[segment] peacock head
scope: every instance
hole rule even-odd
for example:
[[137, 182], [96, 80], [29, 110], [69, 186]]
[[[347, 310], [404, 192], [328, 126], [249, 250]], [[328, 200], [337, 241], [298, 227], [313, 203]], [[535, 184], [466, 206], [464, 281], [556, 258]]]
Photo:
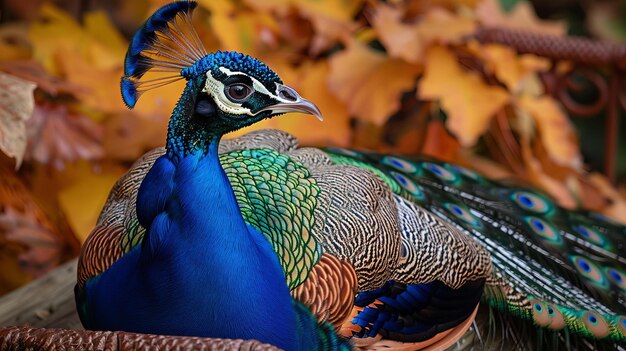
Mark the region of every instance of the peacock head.
[[[212, 135], [219, 136], [268, 118], [289, 112], [300, 112], [314, 115], [321, 120], [322, 116], [318, 108], [311, 102], [303, 98], [293, 89], [285, 85], [275, 72], [259, 60], [237, 52], [218, 52], [207, 54], [191, 23], [191, 14], [197, 5], [195, 1], [177, 1], [158, 9], [134, 35], [126, 55], [125, 64], [125, 73], [121, 83], [122, 96], [128, 108], [133, 108], [141, 94], [145, 91], [182, 79], [188, 80], [184, 93], [174, 112], [174, 117], [185, 119], [187, 124], [180, 134], [187, 134], [193, 129], [209, 129]], [[146, 75], [150, 70], [160, 72], [171, 72], [170, 75], [147, 80]]]
[[201, 89], [197, 94], [195, 104], [195, 113], [214, 120], [213, 127], [222, 128], [225, 133], [251, 124], [263, 119], [289, 112], [300, 112], [314, 115], [321, 120], [322, 116], [318, 108], [311, 102], [303, 98], [293, 89], [283, 84], [278, 75], [262, 62], [247, 55], [235, 52], [215, 52], [204, 57], [191, 66], [182, 70], [181, 74], [189, 80], [198, 80], [200, 84], [196, 86]]

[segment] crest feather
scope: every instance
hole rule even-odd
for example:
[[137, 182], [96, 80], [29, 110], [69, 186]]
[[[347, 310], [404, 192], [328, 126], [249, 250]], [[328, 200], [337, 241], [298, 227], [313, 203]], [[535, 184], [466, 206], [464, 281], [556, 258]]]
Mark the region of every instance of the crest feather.
[[[162, 7], [149, 17], [140, 29], [134, 34], [125, 57], [124, 68], [124, 76], [121, 81], [121, 91], [123, 100], [129, 108], [133, 108], [141, 94], [145, 91], [163, 86], [184, 78], [181, 74], [182, 70], [192, 65], [207, 55], [206, 51], [193, 27], [191, 19], [192, 11], [198, 6], [195, 1], [187, 0], [183, 1], [177, 1]], [[143, 79], [147, 71], [173, 73], [153, 79]]]

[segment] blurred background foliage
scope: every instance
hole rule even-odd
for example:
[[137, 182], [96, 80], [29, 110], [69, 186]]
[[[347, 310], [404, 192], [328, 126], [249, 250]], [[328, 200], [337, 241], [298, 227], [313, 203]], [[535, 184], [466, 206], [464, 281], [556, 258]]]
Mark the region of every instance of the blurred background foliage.
[[[200, 0], [194, 19], [207, 50], [236, 50], [258, 57], [280, 74], [284, 81], [319, 106], [325, 117], [323, 124], [309, 116], [291, 115], [260, 123], [252, 128], [278, 128], [292, 132], [306, 145], [365, 148], [402, 154], [425, 154], [466, 165], [494, 177], [514, 177], [544, 189], [567, 208], [586, 207], [626, 223], [625, 181], [626, 163], [623, 159], [617, 184], [612, 184], [598, 172], [602, 163], [602, 124], [588, 119], [573, 123], [558, 102], [545, 93], [538, 74], [551, 68], [547, 60], [531, 55], [520, 55], [506, 46], [479, 43], [471, 35], [479, 28], [501, 27], [561, 36], [580, 35], [617, 42], [626, 40], [626, 3], [619, 1], [565, 0], [387, 0]], [[183, 88], [175, 84], [145, 93], [133, 112], [124, 107], [118, 88], [127, 41], [150, 13], [167, 0], [102, 1], [86, 0], [5, 0], [0, 2], [0, 237], [0, 295], [74, 257], [95, 222], [112, 184], [143, 152], [163, 144], [169, 115]], [[498, 129], [511, 130], [522, 152], [510, 153], [498, 143]], [[622, 142], [620, 155], [626, 155], [626, 147]]]

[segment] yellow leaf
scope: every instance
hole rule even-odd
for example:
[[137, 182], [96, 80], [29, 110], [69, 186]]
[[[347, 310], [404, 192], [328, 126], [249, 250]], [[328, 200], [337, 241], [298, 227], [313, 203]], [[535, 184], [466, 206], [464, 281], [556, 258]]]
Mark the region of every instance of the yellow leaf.
[[476, 14], [479, 21], [484, 27], [504, 28], [520, 30], [552, 35], [562, 36], [566, 34], [567, 26], [564, 21], [548, 21], [540, 20], [536, 15], [530, 2], [526, 1], [519, 1], [513, 9], [507, 13], [503, 12], [498, 0], [484, 0], [476, 7]]
[[418, 98], [425, 100], [438, 100], [448, 116], [446, 126], [459, 140], [463, 146], [472, 146], [488, 127], [491, 119], [497, 111], [501, 109], [510, 99], [509, 94], [502, 88], [488, 85], [475, 73], [466, 71], [461, 68], [453, 53], [444, 47], [434, 46], [427, 50], [425, 72], [418, 85]]
[[424, 19], [420, 23], [420, 32], [423, 39], [426, 43], [436, 42], [446, 44], [460, 43], [465, 37], [471, 34], [475, 31], [476, 25], [475, 21], [470, 18], [451, 13], [442, 9], [435, 8], [427, 13]]
[[485, 61], [486, 69], [494, 73], [498, 80], [505, 84], [511, 92], [518, 93], [523, 87], [523, 82], [531, 75], [539, 71], [549, 70], [550, 64], [549, 60], [533, 55], [519, 55], [511, 48], [502, 45], [494, 44], [480, 45], [476, 42], [472, 42], [468, 46], [475, 54]]
[[517, 106], [529, 112], [537, 124], [540, 134], [541, 141], [545, 147], [548, 154], [553, 161], [559, 165], [569, 167], [573, 169], [580, 170], [582, 166], [582, 162], [577, 139], [575, 132], [568, 117], [562, 110], [554, 99], [548, 96], [532, 97], [525, 95], [518, 99]]
[[[121, 66], [110, 69], [97, 69], [77, 55], [66, 55], [61, 49], [56, 53], [59, 68], [68, 81], [84, 88], [79, 95], [82, 101], [96, 110], [111, 113], [120, 112], [126, 110], [121, 98], [119, 84], [120, 78], [123, 74]], [[65, 45], [60, 45], [59, 48], [65, 47]]]
[[120, 66], [129, 45], [111, 22], [104, 12], [99, 11], [86, 13], [84, 17], [85, 33], [87, 37], [94, 42], [90, 49], [90, 53], [89, 62], [93, 63], [97, 68], [109, 69]]
[[316, 17], [318, 16], [327, 18], [339, 22], [352, 22], [353, 17], [361, 6], [364, 0], [354, 0], [350, 1], [342, 0], [292, 0], [294, 4], [298, 7], [306, 14], [312, 17]]
[[0, 72], [0, 150], [9, 156], [16, 159], [16, 169], [20, 166], [26, 149], [27, 141], [26, 127], [25, 123], [32, 115], [34, 108], [34, 98], [33, 93], [36, 87], [34, 83], [6, 74]]
[[94, 226], [111, 189], [116, 180], [122, 175], [123, 170], [117, 167], [114, 167], [99, 174], [95, 174], [87, 163], [79, 163], [66, 171], [62, 175], [72, 179], [68, 186], [59, 192], [58, 198], [61, 208], [65, 214], [71, 227], [81, 242], [83, 242]]
[[401, 9], [380, 3], [375, 7], [372, 24], [383, 44], [391, 57], [401, 58], [412, 63], [422, 63], [424, 48], [433, 42], [446, 43], [457, 43], [465, 36], [475, 31], [475, 24], [473, 20], [452, 14], [440, 8], [434, 8], [427, 12], [421, 21], [410, 24], [402, 23], [403, 14]]
[[81, 55], [84, 50], [83, 44], [90, 45], [84, 38], [82, 29], [74, 19], [64, 12], [49, 4], [44, 4], [41, 9], [41, 13], [42, 19], [32, 25], [29, 32], [29, 36], [33, 46], [33, 57], [45, 67], [48, 72], [58, 75], [59, 71], [57, 67], [55, 56], [61, 46], [66, 50], [71, 50], [64, 55]]
[[417, 63], [421, 62], [424, 45], [419, 28], [416, 24], [408, 24], [402, 23], [402, 10], [383, 3], [378, 3], [374, 8], [374, 12], [372, 18], [372, 25], [390, 56], [404, 59], [408, 62]]
[[402, 94], [414, 88], [417, 75], [420, 73], [420, 68], [399, 59], [391, 58], [356, 41], [351, 41], [346, 49], [330, 58], [330, 74], [328, 78], [329, 86], [336, 96], [347, 105], [350, 114], [380, 126], [386, 122], [389, 116], [396, 112], [400, 107], [400, 99]]

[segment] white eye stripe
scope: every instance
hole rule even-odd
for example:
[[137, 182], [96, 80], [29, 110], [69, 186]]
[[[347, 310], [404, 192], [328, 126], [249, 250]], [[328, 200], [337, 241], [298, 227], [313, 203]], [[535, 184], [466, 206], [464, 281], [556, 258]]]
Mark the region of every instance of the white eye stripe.
[[227, 98], [225, 94], [225, 87], [223, 83], [216, 79], [212, 76], [211, 71], [208, 71], [206, 75], [207, 77], [206, 81], [205, 86], [202, 91], [213, 97], [213, 98], [219, 109], [228, 113], [236, 115], [245, 115], [254, 116], [250, 109], [244, 107], [239, 103], [234, 102]]
[[[289, 103], [293, 101], [281, 97], [271, 92], [260, 82], [256, 79], [242, 72], [231, 71], [224, 67], [219, 67], [220, 71], [221, 71], [228, 76], [238, 75], [241, 74], [245, 75], [251, 79], [253, 83], [253, 89], [258, 92], [271, 97], [281, 102]], [[278, 91], [279, 84], [275, 83]]]
[[[206, 73], [207, 79], [204, 87], [202, 91], [212, 96], [220, 109], [228, 113], [236, 115], [247, 115], [252, 116], [257, 115], [248, 108], [243, 107], [241, 103], [234, 102], [227, 98], [225, 94], [225, 85], [221, 82], [213, 77], [211, 70]], [[255, 91], [268, 96], [280, 102], [287, 103], [291, 103], [294, 101], [283, 98], [269, 91], [263, 84], [253, 77], [247, 75], [252, 81], [252, 87]], [[241, 74], [245, 74], [241, 72], [234, 72], [220, 66], [220, 71], [229, 76]], [[276, 83], [277, 91], [280, 85]]]

